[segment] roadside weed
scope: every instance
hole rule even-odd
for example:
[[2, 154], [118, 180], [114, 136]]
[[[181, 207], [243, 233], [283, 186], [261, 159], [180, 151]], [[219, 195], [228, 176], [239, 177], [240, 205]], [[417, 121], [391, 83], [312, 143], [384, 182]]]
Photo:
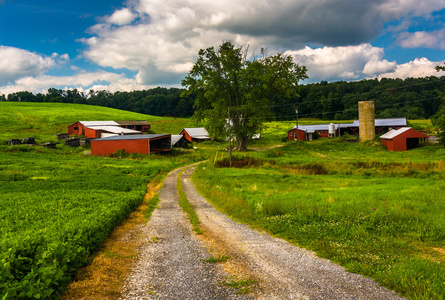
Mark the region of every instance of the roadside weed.
[[215, 256], [217, 257], [211, 256], [210, 258], [202, 260], [203, 262], [212, 263], [224, 262], [231, 258], [231, 256], [228, 256], [219, 254], [219, 255]]

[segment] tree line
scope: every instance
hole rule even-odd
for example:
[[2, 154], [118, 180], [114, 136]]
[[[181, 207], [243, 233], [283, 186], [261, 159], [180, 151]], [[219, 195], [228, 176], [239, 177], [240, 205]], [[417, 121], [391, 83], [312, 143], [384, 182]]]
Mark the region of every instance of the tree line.
[[[300, 117], [310, 117], [328, 120], [348, 120], [357, 118], [358, 101], [371, 100], [375, 102], [377, 118], [388, 118], [405, 117], [409, 119], [427, 119], [436, 114], [445, 96], [445, 76], [439, 77], [432, 76], [423, 78], [391, 79], [384, 78], [379, 80], [374, 79], [351, 82], [342, 81], [338, 82], [323, 82], [312, 84], [299, 85], [296, 87], [298, 95], [287, 96], [277, 92], [269, 96], [270, 100], [264, 109], [271, 112], [266, 120], [290, 120], [295, 119], [295, 105], [298, 104]], [[65, 90], [50, 88], [46, 94], [39, 93], [35, 94], [25, 91], [17, 92], [7, 95], [0, 95], [0, 101], [47, 102], [75, 103], [102, 106], [158, 116], [185, 117], [193, 116], [195, 109], [196, 94], [184, 93], [185, 89], [157, 87], [153, 89], [128, 92], [91, 91], [84, 93], [77, 90]]]

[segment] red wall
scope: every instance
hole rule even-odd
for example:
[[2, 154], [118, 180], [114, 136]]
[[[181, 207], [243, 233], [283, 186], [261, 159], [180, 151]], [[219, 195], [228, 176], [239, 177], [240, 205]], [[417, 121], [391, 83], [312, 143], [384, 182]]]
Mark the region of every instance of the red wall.
[[86, 138], [101, 138], [101, 131], [99, 130], [94, 130], [89, 128], [85, 128], [85, 134], [84, 134]]
[[185, 135], [185, 137], [189, 142], [193, 142], [192, 139], [192, 137], [186, 132], [188, 131], [182, 130], [179, 135]]
[[390, 140], [385, 139], [381, 139], [382, 144], [386, 146], [389, 151], [407, 151], [407, 139], [410, 138], [428, 138], [428, 136], [421, 133], [411, 128], [411, 129], [406, 131]]
[[[80, 122], [76, 122], [68, 127], [68, 131], [69, 135], [76, 135], [80, 136], [84, 135], [87, 138], [100, 138], [101, 136], [101, 131], [98, 131], [84, 127]], [[77, 126], [77, 130], [75, 129]]]
[[[394, 141], [392, 140], [385, 139], [381, 139], [382, 144], [390, 151], [397, 151], [395, 150], [394, 149]], [[396, 150], [399, 151], [404, 151], [403, 149], [401, 150]], [[405, 149], [406, 147], [406, 141], [405, 143]]]
[[[289, 131], [288, 132], [288, 140], [295, 140], [295, 134], [297, 131], [297, 129], [293, 129]], [[301, 130], [298, 130], [298, 137], [300, 141], [302, 141], [306, 140], [306, 135], [305, 131]]]
[[101, 156], [107, 156], [119, 150], [124, 150], [128, 153], [133, 153], [150, 154], [149, 149], [149, 139], [142, 139], [138, 140], [111, 140], [105, 141], [91, 140], [91, 154]]
[[[68, 131], [69, 135], [82, 135], [83, 130], [83, 126], [80, 122], [76, 122], [68, 127]], [[77, 130], [74, 128], [77, 127]]]

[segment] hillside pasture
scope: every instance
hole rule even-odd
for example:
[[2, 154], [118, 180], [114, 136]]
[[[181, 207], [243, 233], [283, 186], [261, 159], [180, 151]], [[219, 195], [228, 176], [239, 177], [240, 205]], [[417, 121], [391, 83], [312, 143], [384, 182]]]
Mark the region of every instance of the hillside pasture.
[[[87, 156], [88, 148], [74, 148], [66, 146], [59, 142], [56, 149], [25, 145], [7, 146], [6, 141], [11, 138], [35, 137], [37, 143], [56, 139], [55, 134], [67, 131], [67, 126], [78, 120], [146, 120], [150, 122], [177, 123], [188, 123], [188, 120], [155, 117], [100, 107], [73, 104], [0, 102], [0, 126], [3, 130], [0, 135], [0, 299], [58, 299], [80, 267], [88, 264], [90, 255], [95, 252], [114, 227], [127, 217], [143, 200], [149, 182], [161, 180], [170, 170], [188, 163], [204, 159], [199, 152], [175, 152], [168, 155], [133, 155], [124, 159]], [[179, 128], [183, 124], [175, 124]]]
[[[112, 120], [116, 121], [125, 120], [145, 120], [149, 122], [157, 122], [161, 121], [167, 123], [176, 120], [172, 118], [164, 118], [131, 112], [108, 108], [86, 105], [59, 103], [43, 103], [21, 102], [6, 102], [2, 101], [0, 104], [1, 117], [0, 115], [0, 128], [2, 128], [0, 135], [1, 140], [13, 138], [20, 138], [32, 136], [37, 137], [40, 141], [47, 140], [56, 140], [55, 135], [59, 133], [66, 133], [68, 126], [77, 121], [99, 121]], [[158, 133], [157, 129], [155, 125], [152, 129]]]

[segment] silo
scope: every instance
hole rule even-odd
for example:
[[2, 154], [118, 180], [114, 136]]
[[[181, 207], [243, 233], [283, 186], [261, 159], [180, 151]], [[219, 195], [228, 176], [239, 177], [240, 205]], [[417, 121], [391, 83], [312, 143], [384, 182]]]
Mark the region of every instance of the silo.
[[331, 123], [329, 125], [329, 137], [335, 137], [335, 124]]
[[359, 115], [359, 135], [361, 141], [366, 141], [374, 139], [375, 135], [375, 110], [374, 101], [358, 101]]

